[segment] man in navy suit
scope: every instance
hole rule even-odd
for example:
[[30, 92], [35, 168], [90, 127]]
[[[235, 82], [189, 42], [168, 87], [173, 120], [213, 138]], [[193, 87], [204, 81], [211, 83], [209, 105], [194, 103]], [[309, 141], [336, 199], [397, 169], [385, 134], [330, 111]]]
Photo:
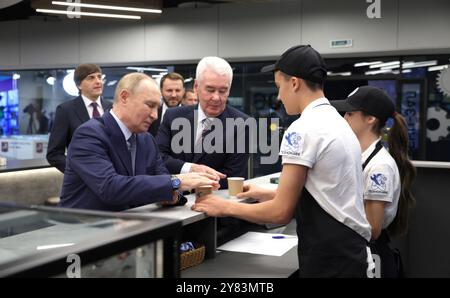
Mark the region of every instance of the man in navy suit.
[[51, 133], [49, 139], [47, 153], [46, 157], [49, 164], [55, 167], [59, 170], [64, 173], [66, 164], [66, 157], [65, 152], [72, 138], [74, 131], [83, 123], [94, 117], [98, 117], [111, 108], [112, 104], [100, 98], [103, 90], [102, 73], [100, 67], [94, 64], [81, 64], [76, 69], [74, 73], [74, 80], [79, 90], [80, 95], [72, 100], [61, 104], [57, 107]]
[[[167, 110], [156, 138], [161, 154], [170, 173], [176, 174], [193, 172], [208, 173], [221, 178], [230, 177], [247, 177], [248, 149], [248, 130], [240, 129], [233, 125], [227, 125], [227, 119], [234, 120], [239, 119], [246, 120], [248, 116], [227, 104], [233, 75], [231, 66], [224, 59], [217, 57], [205, 57], [198, 63], [194, 87], [200, 103], [194, 106], [185, 106]], [[213, 125], [209, 129], [218, 136], [214, 144], [222, 149], [207, 153], [206, 144], [199, 150], [195, 150], [196, 145], [203, 140], [207, 141], [205, 130], [208, 122], [220, 121], [223, 130], [218, 132], [213, 130], [219, 128]], [[189, 142], [187, 149], [180, 152], [171, 146], [173, 137], [183, 131], [188, 132]], [[172, 122], [183, 117], [189, 121], [188, 129], [182, 126], [171, 128]], [[227, 179], [222, 179], [220, 184], [223, 189], [227, 187]], [[226, 149], [226, 145], [231, 142], [235, 145], [232, 151]], [[244, 144], [244, 150], [237, 150], [237, 144]]]
[[132, 73], [123, 77], [118, 84], [115, 92], [113, 109], [106, 113], [100, 118], [92, 119], [80, 126], [74, 134], [68, 150], [67, 163], [62, 189], [60, 206], [64, 207], [113, 211], [120, 211], [133, 207], [156, 202], [170, 202], [175, 203], [179, 197], [178, 191], [189, 190], [201, 185], [211, 185], [217, 189], [218, 183], [212, 175], [194, 173], [172, 176], [168, 172], [160, 156], [154, 139], [147, 131], [152, 122], [156, 119], [161, 95], [158, 87], [155, 81], [143, 73]]
[[[248, 141], [249, 133], [247, 129], [242, 129], [232, 125], [227, 125], [227, 120], [246, 120], [248, 116], [227, 104], [231, 86], [233, 74], [231, 66], [224, 59], [217, 57], [204, 57], [197, 65], [194, 87], [200, 103], [194, 106], [185, 106], [167, 110], [157, 135], [157, 142], [164, 161], [169, 171], [174, 174], [194, 172], [201, 173], [208, 173], [222, 179], [220, 181], [221, 188], [228, 188], [226, 177], [247, 177], [248, 150]], [[219, 245], [237, 236], [246, 230], [247, 223], [233, 218], [220, 218], [217, 223], [217, 241]], [[179, 135], [186, 137], [179, 143], [183, 149], [172, 147]], [[185, 126], [171, 125], [180, 120], [185, 120]], [[238, 151], [238, 144], [244, 144], [245, 148]], [[226, 147], [233, 142], [231, 153]]]

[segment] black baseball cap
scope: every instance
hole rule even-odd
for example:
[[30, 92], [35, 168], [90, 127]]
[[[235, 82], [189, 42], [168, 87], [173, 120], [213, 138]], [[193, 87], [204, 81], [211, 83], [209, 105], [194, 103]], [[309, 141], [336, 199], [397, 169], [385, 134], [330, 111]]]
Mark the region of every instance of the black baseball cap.
[[327, 74], [327, 69], [324, 60], [318, 52], [309, 45], [297, 45], [299, 46], [294, 46], [285, 51], [276, 62], [275, 64], [269, 65], [262, 68], [260, 72], [271, 72], [279, 70], [288, 75], [301, 78], [316, 83], [322, 83], [326, 80]]
[[389, 117], [393, 117], [395, 113], [395, 107], [393, 102], [387, 93], [383, 90], [379, 88], [370, 86], [363, 86], [355, 89], [354, 91], [350, 93], [346, 100], [335, 100], [330, 102], [338, 111], [343, 112], [362, 111], [368, 114], [377, 117], [384, 124]]

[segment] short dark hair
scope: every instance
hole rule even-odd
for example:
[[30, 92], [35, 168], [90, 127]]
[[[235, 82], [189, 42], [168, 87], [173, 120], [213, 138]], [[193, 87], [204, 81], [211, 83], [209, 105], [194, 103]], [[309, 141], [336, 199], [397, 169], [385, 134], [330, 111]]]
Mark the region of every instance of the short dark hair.
[[184, 79], [182, 75], [178, 73], [174, 72], [170, 72], [172, 73], [168, 73], [161, 78], [160, 83], [160, 87], [162, 90], [164, 82], [166, 79], [175, 80], [181, 80], [184, 85]]
[[[301, 79], [305, 82], [306, 86], [312, 91], [323, 91], [324, 86], [324, 82], [322, 82], [318, 83], [314, 82], [304, 79], [300, 78]], [[288, 78], [294, 77], [281, 71], [279, 71], [285, 79], [290, 79]]]
[[94, 64], [86, 63], [85, 64], [81, 64], [75, 69], [74, 76], [74, 81], [75, 81], [77, 88], [85, 78], [89, 75], [93, 73], [98, 73], [96, 72], [102, 73], [101, 69], [98, 65]]
[[324, 82], [319, 83], [308, 81], [310, 80], [305, 80], [304, 79], [305, 83], [311, 91], [323, 91], [324, 87]]
[[187, 93], [191, 93], [195, 94], [195, 91], [193, 89], [189, 88], [187, 89], [185, 89], [185, 94], [184, 96], [185, 98]]

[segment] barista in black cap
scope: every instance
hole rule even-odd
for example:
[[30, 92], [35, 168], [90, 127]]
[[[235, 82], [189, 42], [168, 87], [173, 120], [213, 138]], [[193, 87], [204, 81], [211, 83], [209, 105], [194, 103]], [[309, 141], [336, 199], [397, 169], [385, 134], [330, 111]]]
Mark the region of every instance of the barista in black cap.
[[198, 199], [192, 209], [205, 212], [212, 216], [232, 216], [256, 222], [289, 223], [294, 216], [297, 222], [299, 269], [300, 277], [367, 277], [368, 262], [371, 258], [368, 242], [371, 236], [370, 227], [364, 212], [362, 193], [362, 178], [359, 142], [349, 126], [324, 96], [323, 86], [327, 73], [325, 64], [319, 53], [309, 46], [296, 46], [287, 50], [274, 65], [263, 68], [263, 71], [274, 71], [275, 81], [278, 90], [278, 97], [283, 103], [288, 114], [292, 115], [301, 113], [301, 117], [291, 124], [284, 135], [280, 150], [283, 166], [277, 191], [271, 191], [251, 185], [245, 186], [239, 197], [251, 197], [259, 200], [260, 204], [245, 204], [223, 199], [210, 195]]
[[66, 162], [66, 157], [65, 152], [72, 138], [74, 131], [83, 123], [92, 118], [100, 117], [106, 111], [112, 107], [111, 103], [100, 98], [103, 90], [102, 73], [100, 67], [94, 64], [81, 64], [76, 69], [74, 73], [74, 80], [79, 91], [79, 96], [67, 102], [61, 104], [57, 107], [53, 124], [49, 139], [47, 153], [46, 157], [49, 164], [55, 167], [59, 170], [64, 173]]
[[[382, 277], [400, 277], [402, 273], [401, 263], [397, 252], [389, 247], [390, 236], [406, 233], [407, 228], [409, 208], [415, 203], [410, 188], [415, 175], [415, 170], [408, 157], [408, 136], [406, 120], [396, 112], [393, 102], [383, 90], [375, 87], [364, 86], [358, 88], [351, 93], [346, 100], [332, 101], [332, 105], [339, 111], [346, 112], [345, 117], [360, 142], [362, 155], [364, 186], [364, 202], [366, 214], [372, 228], [372, 240], [370, 246], [373, 254], [379, 255], [381, 260], [381, 268], [377, 268]], [[389, 130], [388, 139], [389, 153], [383, 146], [381, 142], [382, 131], [389, 117], [394, 119], [393, 125]]]

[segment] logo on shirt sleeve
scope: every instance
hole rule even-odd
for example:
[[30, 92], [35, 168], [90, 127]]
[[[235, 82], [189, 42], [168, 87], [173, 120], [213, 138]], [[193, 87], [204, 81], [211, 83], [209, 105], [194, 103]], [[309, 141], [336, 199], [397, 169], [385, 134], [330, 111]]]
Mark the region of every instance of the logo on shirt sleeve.
[[291, 155], [300, 156], [301, 152], [301, 135], [296, 132], [286, 132], [284, 136], [284, 138], [280, 152], [283, 155]]
[[369, 191], [371, 193], [383, 193], [387, 194], [387, 183], [386, 185], [387, 178], [386, 176], [380, 173], [375, 173], [370, 176], [371, 184]]
[[295, 132], [290, 132], [285, 135], [285, 138], [287, 142], [286, 145], [287, 145], [289, 149], [296, 151], [298, 151], [298, 150], [300, 147], [301, 136]]

